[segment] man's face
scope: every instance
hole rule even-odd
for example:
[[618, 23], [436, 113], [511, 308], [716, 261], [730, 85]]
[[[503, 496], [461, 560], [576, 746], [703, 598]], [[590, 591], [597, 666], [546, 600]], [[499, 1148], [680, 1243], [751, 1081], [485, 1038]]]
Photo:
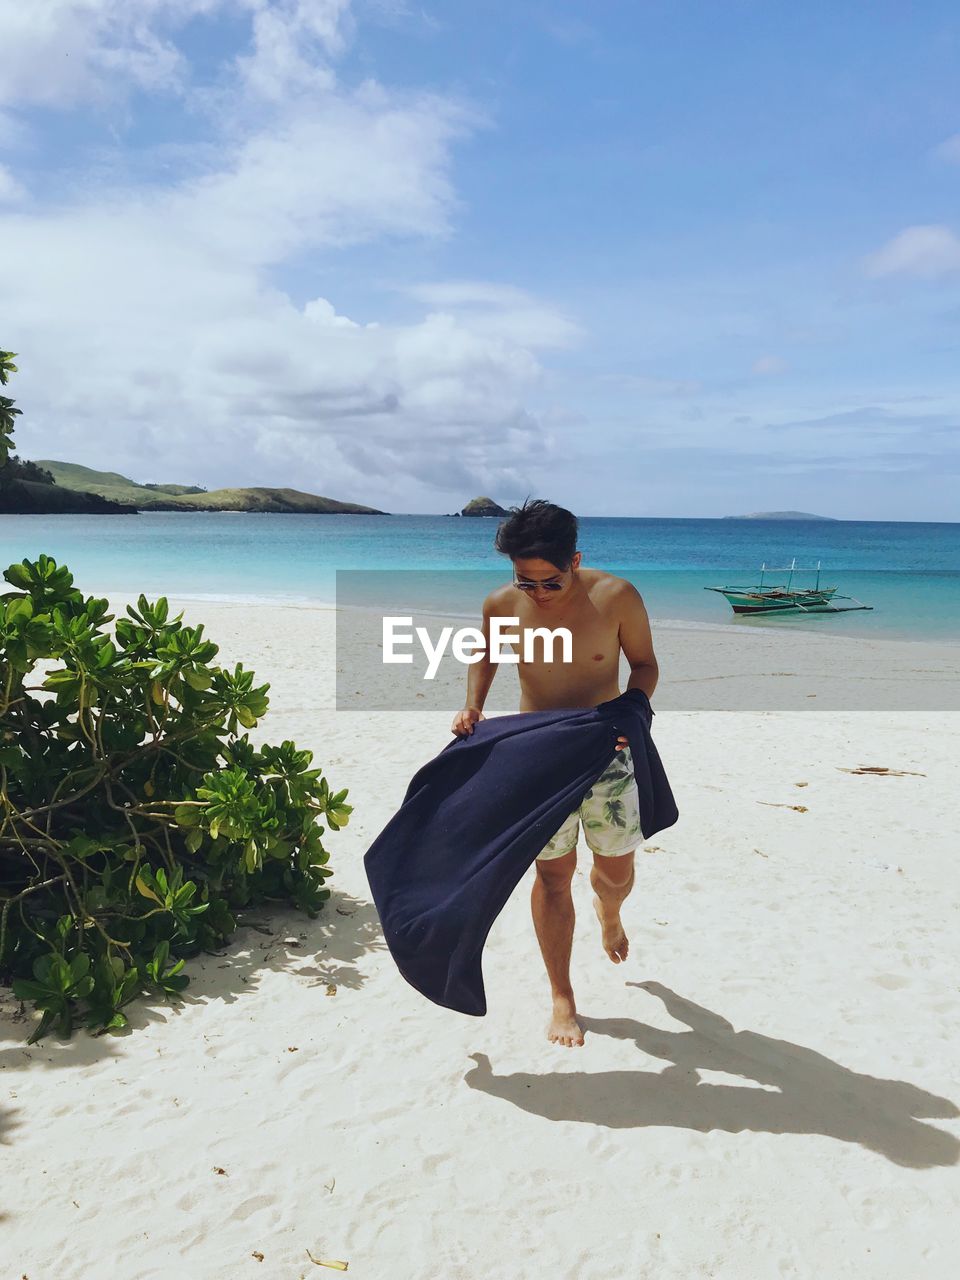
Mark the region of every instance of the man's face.
[[564, 570], [545, 560], [536, 558], [518, 558], [513, 561], [515, 585], [540, 608], [556, 607], [566, 600], [574, 583], [582, 554], [576, 552], [569, 567]]

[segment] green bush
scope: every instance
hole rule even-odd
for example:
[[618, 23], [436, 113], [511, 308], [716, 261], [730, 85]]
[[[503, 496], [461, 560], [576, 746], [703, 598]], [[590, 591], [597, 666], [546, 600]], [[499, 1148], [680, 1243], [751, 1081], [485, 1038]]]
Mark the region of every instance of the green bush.
[[96, 1033], [126, 1025], [122, 1008], [144, 991], [175, 998], [189, 981], [182, 972], [185, 957], [221, 948], [237, 927], [238, 913], [263, 903], [294, 904], [313, 917], [329, 894], [321, 817], [334, 832], [347, 821], [346, 791], [333, 792], [309, 753], [289, 741], [255, 748], [247, 735], [268, 709], [267, 689], [239, 664], [231, 671], [213, 664], [219, 647], [169, 613], [166, 598], [151, 604], [143, 595], [109, 631], [108, 600], [82, 596], [67, 568], [45, 555], [9, 567], [2, 576], [15, 588], [0, 599], [0, 978], [44, 1014], [30, 1042], [54, 1027], [66, 1037], [78, 1021]]

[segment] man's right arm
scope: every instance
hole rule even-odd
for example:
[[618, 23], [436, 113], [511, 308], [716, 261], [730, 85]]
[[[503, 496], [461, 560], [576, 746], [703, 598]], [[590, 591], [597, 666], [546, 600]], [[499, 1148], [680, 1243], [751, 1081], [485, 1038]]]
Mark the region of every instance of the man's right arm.
[[465, 705], [455, 716], [450, 730], [459, 737], [472, 734], [474, 723], [483, 718], [482, 711], [485, 700], [497, 671], [497, 665], [490, 660], [490, 628], [491, 602], [489, 597], [484, 601], [482, 622], [480, 629], [484, 637], [484, 649], [481, 659], [467, 667], [467, 692]]

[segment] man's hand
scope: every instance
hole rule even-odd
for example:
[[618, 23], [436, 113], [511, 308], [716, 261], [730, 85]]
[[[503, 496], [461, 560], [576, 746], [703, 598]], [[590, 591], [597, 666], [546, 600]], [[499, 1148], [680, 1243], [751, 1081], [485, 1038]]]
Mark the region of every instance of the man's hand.
[[623, 735], [618, 736], [617, 744], [615, 749], [618, 751], [622, 750], [629, 745], [628, 739]]
[[474, 725], [480, 720], [485, 718], [479, 708], [467, 706], [457, 713], [452, 723], [451, 730], [456, 736], [467, 736], [473, 733]]

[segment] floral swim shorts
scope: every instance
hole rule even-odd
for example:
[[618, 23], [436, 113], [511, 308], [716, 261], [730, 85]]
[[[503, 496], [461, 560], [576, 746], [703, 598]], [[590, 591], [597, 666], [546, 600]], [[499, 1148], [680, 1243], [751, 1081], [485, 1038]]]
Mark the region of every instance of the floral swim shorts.
[[619, 856], [631, 852], [642, 838], [638, 793], [630, 747], [626, 746], [615, 754], [615, 758], [586, 795], [581, 805], [568, 816], [563, 825], [538, 856], [538, 862], [563, 857], [577, 847], [579, 823], [582, 823], [586, 842], [592, 852], [605, 856]]

